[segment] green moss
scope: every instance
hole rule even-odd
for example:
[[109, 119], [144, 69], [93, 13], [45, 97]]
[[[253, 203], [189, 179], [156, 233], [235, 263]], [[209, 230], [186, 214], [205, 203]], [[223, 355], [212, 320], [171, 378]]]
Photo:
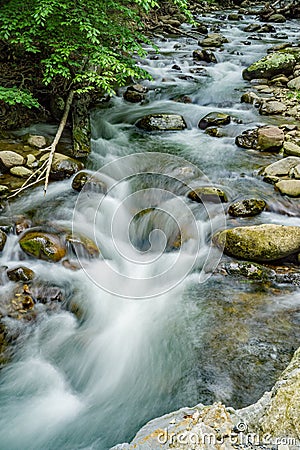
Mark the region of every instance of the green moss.
[[281, 74], [290, 75], [297, 61], [294, 55], [289, 52], [288, 53], [286, 49], [282, 52], [276, 52], [269, 55], [255, 62], [243, 71], [243, 78], [249, 80], [256, 78], [271, 78], [277, 75]]

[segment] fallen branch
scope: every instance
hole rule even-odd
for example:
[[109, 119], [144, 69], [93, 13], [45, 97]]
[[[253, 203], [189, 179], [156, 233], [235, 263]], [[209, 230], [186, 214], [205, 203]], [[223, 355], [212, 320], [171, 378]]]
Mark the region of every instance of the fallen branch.
[[71, 90], [66, 101], [64, 112], [57, 131], [54, 139], [52, 143], [48, 148], [43, 150], [49, 150], [50, 152], [47, 162], [47, 166], [45, 178], [44, 193], [45, 196], [46, 194], [49, 181], [50, 172], [53, 159], [56, 148], [61, 136], [66, 124], [68, 115], [72, 104], [74, 95], [74, 91], [72, 90]]

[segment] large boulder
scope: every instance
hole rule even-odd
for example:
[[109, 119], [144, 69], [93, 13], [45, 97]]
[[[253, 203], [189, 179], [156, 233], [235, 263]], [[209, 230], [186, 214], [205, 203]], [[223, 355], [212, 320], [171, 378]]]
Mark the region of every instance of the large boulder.
[[212, 33], [210, 34], [198, 43], [203, 47], [221, 47], [223, 43], [228, 43], [228, 39], [219, 33]]
[[56, 262], [62, 259], [66, 254], [66, 248], [59, 235], [57, 234], [46, 232], [29, 230], [23, 234], [19, 241], [19, 245], [25, 253], [36, 258], [52, 262]]
[[229, 115], [224, 113], [216, 112], [211, 112], [205, 116], [199, 121], [198, 126], [201, 129], [205, 129], [208, 127], [213, 126], [217, 126], [229, 124], [231, 119]]
[[136, 125], [137, 127], [146, 131], [177, 131], [185, 129], [187, 126], [185, 121], [183, 117], [176, 114], [160, 113], [158, 114], [151, 114], [143, 117], [137, 121]]
[[242, 74], [244, 79], [249, 80], [260, 78], [265, 78], [269, 79], [281, 74], [290, 75], [293, 71], [293, 69], [296, 64], [296, 59], [292, 54], [288, 53], [275, 52], [257, 61], [244, 70]]
[[216, 234], [213, 239], [214, 243], [219, 247], [223, 249], [225, 254], [246, 260], [262, 262], [274, 261], [300, 252], [300, 227], [294, 226], [288, 226], [269, 224], [254, 226], [238, 227], [222, 231]]

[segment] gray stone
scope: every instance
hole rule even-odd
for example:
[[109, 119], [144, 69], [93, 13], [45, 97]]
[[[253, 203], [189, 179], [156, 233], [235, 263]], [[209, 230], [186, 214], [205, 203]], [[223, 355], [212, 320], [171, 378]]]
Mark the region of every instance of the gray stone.
[[300, 146], [292, 142], [286, 141], [283, 145], [284, 150], [284, 154], [287, 155], [300, 157]]
[[300, 76], [299, 76], [295, 78], [294, 78], [287, 83], [288, 88], [291, 89], [300, 90]]
[[47, 146], [47, 142], [45, 137], [44, 136], [34, 135], [29, 135], [27, 141], [28, 145], [35, 148], [39, 148], [39, 149]]
[[214, 243], [220, 248], [223, 249], [225, 254], [246, 260], [262, 262], [277, 260], [300, 252], [300, 227], [269, 224], [262, 225], [254, 226], [238, 227], [222, 231], [216, 234], [213, 238]]
[[284, 134], [282, 130], [278, 127], [274, 126], [267, 126], [257, 129], [257, 149], [261, 151], [267, 151], [278, 150], [282, 147], [284, 140]]
[[286, 195], [290, 197], [300, 197], [300, 181], [299, 179], [295, 180], [282, 180], [276, 183], [275, 187], [281, 194]]
[[8, 170], [13, 167], [18, 165], [21, 166], [24, 162], [24, 157], [15, 152], [7, 150], [3, 151], [0, 151], [0, 164], [1, 170]]
[[249, 92], [245, 92], [241, 97], [241, 102], [244, 103], [252, 104], [257, 105], [255, 104], [259, 105], [261, 101], [260, 97], [255, 93], [251, 91], [247, 91]]
[[202, 61], [209, 63], [216, 63], [217, 61], [217, 60], [214, 53], [210, 50], [208, 49], [204, 49], [202, 50], [195, 50], [193, 53], [193, 57], [195, 60]]
[[146, 131], [177, 131], [185, 129], [187, 126], [185, 121], [183, 117], [179, 115], [173, 114], [162, 113], [158, 114], [152, 114], [145, 116], [137, 121], [136, 125], [137, 127]]
[[260, 106], [259, 113], [262, 115], [277, 115], [281, 114], [287, 110], [285, 109], [287, 109], [285, 104], [276, 100], [272, 100], [272, 101], [265, 102]]
[[212, 34], [208, 34], [203, 40], [199, 42], [199, 46], [200, 45], [204, 47], [218, 47], [223, 46], [221, 45], [228, 42], [228, 41], [224, 36], [219, 33], [210, 33]]
[[292, 168], [293, 168], [300, 164], [300, 158], [291, 156], [284, 158], [271, 164], [264, 169], [262, 173], [263, 176], [277, 177], [284, 176], [288, 176]]

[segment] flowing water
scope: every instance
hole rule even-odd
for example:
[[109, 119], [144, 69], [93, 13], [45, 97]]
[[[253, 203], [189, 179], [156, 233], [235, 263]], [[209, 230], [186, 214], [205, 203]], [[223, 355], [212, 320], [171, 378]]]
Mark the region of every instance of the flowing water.
[[[97, 241], [102, 255], [99, 259], [89, 261], [80, 256], [83, 270], [73, 272], [60, 265], [33, 260], [24, 261], [46, 282], [61, 286], [69, 302], [81, 312], [78, 317], [67, 311], [49, 311], [41, 305], [37, 321], [23, 326], [15, 357], [0, 373], [0, 450], [107, 449], [117, 443], [130, 440], [147, 420], [182, 406], [219, 400], [238, 408], [255, 401], [270, 387], [299, 344], [300, 292], [291, 286], [246, 282], [219, 274], [210, 276], [221, 256], [209, 246], [212, 232], [236, 222], [225, 216], [222, 205], [199, 205], [186, 199], [189, 188], [210, 182], [225, 189], [231, 200], [256, 195], [267, 200], [270, 209], [255, 218], [235, 221], [242, 224], [269, 223], [300, 225], [296, 200], [283, 199], [252, 173], [275, 158], [235, 147], [234, 138], [244, 130], [265, 122], [253, 107], [242, 105], [238, 99], [248, 84], [241, 79], [241, 69], [265, 54], [267, 48], [282, 41], [268, 35], [246, 47], [242, 42], [249, 36], [241, 30], [253, 17], [238, 23], [225, 21], [217, 15], [208, 15], [204, 20], [231, 40], [217, 56], [218, 63], [206, 67], [207, 74], [191, 72], [195, 65], [190, 55], [197, 46], [197, 40], [187, 37], [156, 38], [159, 54], [149, 48], [149, 56], [138, 63], [150, 72], [155, 80], [143, 83], [149, 87], [149, 102], [140, 105], [125, 103], [121, 96], [112, 99], [109, 104], [98, 108], [92, 114], [93, 138], [89, 169], [97, 172], [108, 187], [108, 194], [104, 196], [96, 192], [83, 192], [79, 195], [71, 190], [71, 180], [52, 184], [44, 201], [39, 187], [11, 204], [12, 213], [30, 215], [34, 221], [83, 231]], [[188, 126], [186, 130], [172, 133], [149, 134], [138, 131], [134, 124], [141, 116], [156, 112], [178, 113], [184, 117]], [[197, 128], [198, 120], [211, 111], [229, 112], [233, 119], [222, 138], [213, 138]], [[0, 263], [13, 267], [19, 262], [20, 254], [16, 236], [10, 236]], [[299, 22], [289, 21], [277, 31], [286, 32], [291, 43], [299, 36]], [[187, 94], [193, 103], [179, 103], [171, 99]], [[0, 294], [5, 297], [14, 284], [10, 283], [0, 287]], [[35, 130], [51, 134], [54, 130], [43, 125]], [[15, 320], [7, 319], [8, 326], [16, 329], [19, 325]], [[183, 243], [181, 247], [176, 244], [180, 231]], [[177, 63], [182, 71], [171, 69]]]

